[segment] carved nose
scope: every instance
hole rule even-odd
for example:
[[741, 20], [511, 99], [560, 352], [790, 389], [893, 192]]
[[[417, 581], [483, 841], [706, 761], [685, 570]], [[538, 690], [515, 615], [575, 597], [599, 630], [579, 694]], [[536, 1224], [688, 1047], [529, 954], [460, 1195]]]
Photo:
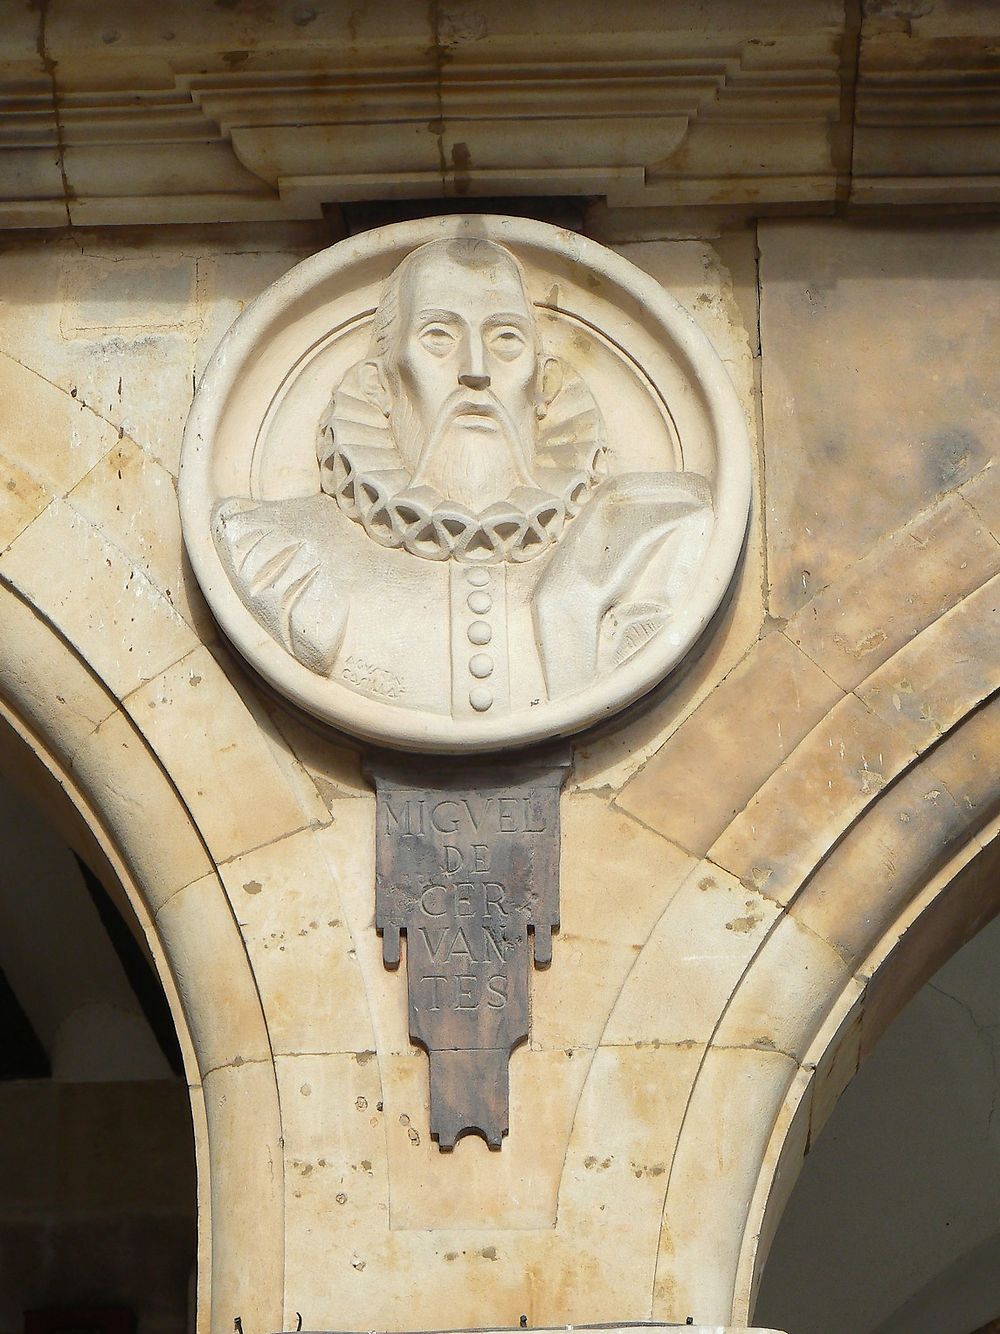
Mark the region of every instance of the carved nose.
[[459, 374], [458, 379], [460, 384], [474, 390], [484, 390], [489, 388], [491, 382], [489, 374]]

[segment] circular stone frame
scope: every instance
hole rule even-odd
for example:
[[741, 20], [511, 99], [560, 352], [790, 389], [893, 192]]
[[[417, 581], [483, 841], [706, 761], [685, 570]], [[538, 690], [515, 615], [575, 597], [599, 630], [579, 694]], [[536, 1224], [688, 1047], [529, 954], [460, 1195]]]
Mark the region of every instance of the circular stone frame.
[[[179, 498], [184, 539], [198, 582], [219, 625], [243, 657], [277, 692], [323, 722], [368, 742], [411, 751], [473, 753], [509, 750], [568, 736], [605, 720], [645, 695], [673, 670], [700, 637], [728, 590], [743, 547], [751, 498], [751, 451], [743, 408], [722, 361], [692, 316], [646, 272], [592, 240], [537, 220], [463, 214], [393, 224], [344, 240], [295, 266], [253, 301], [227, 331], [203, 374], [186, 424], [179, 473]], [[675, 369], [671, 388], [662, 387], [644, 362], [637, 362], [669, 414], [671, 394], [691, 395], [705, 424], [699, 446], [702, 472], [709, 472], [714, 512], [712, 535], [692, 592], [671, 617], [669, 635], [663, 630], [611, 674], [564, 698], [499, 717], [461, 719], [381, 701], [306, 668], [262, 628], [233, 587], [212, 541], [211, 518], [216, 503], [234, 493], [231, 465], [219, 468], [218, 448], [245, 454], [245, 491], [257, 500], [258, 446], [277, 402], [312, 356], [327, 329], [338, 323], [330, 305], [353, 300], [353, 317], [370, 314], [383, 282], [406, 254], [426, 242], [446, 237], [485, 237], [507, 247], [534, 266], [597, 293], [603, 309], [616, 312], [614, 340], [628, 352], [629, 330], [656, 344]]]

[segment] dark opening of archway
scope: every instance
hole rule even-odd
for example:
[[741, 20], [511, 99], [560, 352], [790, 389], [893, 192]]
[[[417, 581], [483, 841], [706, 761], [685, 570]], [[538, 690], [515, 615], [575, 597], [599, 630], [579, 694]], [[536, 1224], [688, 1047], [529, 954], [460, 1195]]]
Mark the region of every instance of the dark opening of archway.
[[0, 1332], [14, 1334], [87, 1328], [114, 1334], [180, 1334], [192, 1324], [196, 1237], [196, 1195], [192, 1122], [176, 1034], [163, 993], [134, 924], [127, 922], [97, 876], [73, 853], [48, 819], [5, 778], [0, 777]]
[[[1000, 1330], [1000, 968], [1000, 917], [979, 932], [927, 981], [893, 1022], [845, 1092], [807, 1158], [782, 1217], [762, 1277], [754, 1323], [800, 1334], [979, 1334]], [[993, 887], [977, 877], [996, 876], [995, 858], [988, 856], [969, 866], [970, 918], [978, 905], [994, 901]]]

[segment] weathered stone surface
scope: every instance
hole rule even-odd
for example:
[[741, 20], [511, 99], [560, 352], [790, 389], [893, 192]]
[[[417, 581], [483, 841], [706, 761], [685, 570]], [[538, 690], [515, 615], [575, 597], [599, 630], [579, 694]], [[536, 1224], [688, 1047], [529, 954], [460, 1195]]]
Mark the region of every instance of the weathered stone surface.
[[160, 463], [127, 437], [123, 437], [81, 480], [68, 495], [73, 510], [86, 518], [102, 532], [195, 631], [202, 643], [211, 643], [218, 635], [183, 554], [174, 476]]
[[[846, 22], [837, 0], [812, 0], [763, 18], [746, 0], [727, 0], [707, 26], [697, 3], [663, 7], [643, 0], [611, 16], [600, 2], [523, 10], [484, 0], [475, 8], [422, 9], [394, 2], [375, 13], [306, 7], [274, 10], [264, 18], [199, 4], [196, 23], [182, 0], [171, 0], [154, 12], [106, 4], [84, 17], [72, 6], [20, 17], [5, 51], [14, 141], [5, 154], [9, 185], [0, 219], [7, 226], [316, 218], [327, 201], [550, 194], [606, 195], [626, 205], [832, 199], [837, 176], [829, 126], [839, 111], [838, 53]], [[59, 65], [59, 94], [71, 101], [70, 129], [61, 141], [46, 59]]]
[[[838, 951], [853, 972], [862, 968], [872, 939], [890, 931], [923, 874], [929, 846], [945, 852], [966, 834], [966, 814], [933, 770], [933, 758], [927, 767], [903, 775], [865, 817], [844, 836], [833, 857], [819, 868], [791, 907], [791, 915]], [[864, 914], [858, 912], [859, 902], [864, 904]]]
[[845, 829], [913, 759], [912, 751], [891, 727], [870, 713], [854, 695], [842, 699], [762, 787], [711, 848], [709, 857], [766, 896], [787, 905]]
[[[311, 823], [275, 763], [264, 735], [208, 647], [195, 648], [128, 697], [127, 710], [173, 778], [214, 860], [219, 863], [293, 832]], [[263, 784], [269, 798], [259, 805], [240, 798], [259, 784]], [[225, 803], [217, 799], [217, 793], [226, 793]]]
[[958, 723], [972, 701], [984, 700], [1000, 687], [1000, 657], [997, 653], [1000, 578], [994, 576], [911, 640], [856, 688], [857, 695], [876, 713], [906, 735], [915, 749], [923, 749]]
[[241, 855], [226, 864], [221, 873], [233, 910], [240, 922], [254, 974], [267, 1015], [271, 1048], [276, 1056], [301, 1052], [352, 1052], [371, 1049], [375, 1041], [353, 940], [339, 898], [335, 870], [318, 851], [311, 828]]
[[996, 539], [1000, 542], [1000, 469], [994, 462], [961, 488], [961, 494], [981, 518]]
[[[167, 243], [161, 253], [152, 245], [122, 253], [112, 245], [93, 255], [83, 257], [78, 246], [62, 243], [49, 248], [41, 257], [16, 246], [0, 255], [0, 271], [16, 317], [0, 332], [0, 348], [63, 393], [81, 416], [75, 435], [83, 437], [89, 417], [102, 424], [111, 438], [127, 436], [173, 472], [191, 388], [193, 359], [191, 343], [200, 330], [194, 257]], [[83, 452], [78, 447], [66, 452], [65, 462], [78, 460]], [[38, 312], [34, 318], [18, 317], [30, 311]]]
[[748, 976], [740, 981], [736, 1004], [731, 1005], [712, 1037], [718, 1047], [739, 1047], [782, 1052], [801, 1064], [829, 1009], [829, 997], [838, 993], [850, 980], [850, 968], [834, 948], [794, 917], [786, 913], [777, 920], [760, 949]]
[[761, 223], [761, 314], [768, 526], [768, 567], [773, 615], [789, 617], [890, 533], [980, 470], [991, 457], [1000, 409], [995, 364], [982, 353], [1000, 340], [998, 232], [992, 225], [963, 227], [958, 244], [945, 243], [942, 232], [931, 226], [899, 228], [826, 222], [774, 223]]
[[[104, 232], [15, 241], [0, 256], [5, 305], [0, 318], [0, 515], [2, 635], [0, 707], [45, 756], [145, 908], [149, 942], [206, 1081], [200, 1117], [203, 1310], [211, 1297], [217, 1334], [296, 1327], [415, 1329], [627, 1320], [738, 1322], [750, 1311], [755, 1259], [806, 1148], [859, 1062], [932, 964], [995, 909], [995, 862], [964, 872], [997, 833], [996, 578], [1000, 512], [995, 465], [995, 253], [991, 225], [761, 224], [764, 358], [755, 364], [753, 231], [719, 238], [717, 218], [637, 219], [632, 232], [688, 238], [628, 245], [627, 256], [679, 295], [721, 350], [747, 410], [758, 373], [765, 388], [758, 515], [733, 605], [687, 674], [623, 731], [588, 738], [561, 807], [561, 922], [550, 968], [532, 976], [531, 1037], [510, 1058], [511, 1131], [500, 1154], [472, 1135], [442, 1156], [431, 1136], [426, 1057], [411, 1044], [405, 984], [382, 964], [373, 897], [375, 804], [354, 749], [262, 693], [238, 662], [220, 649], [185, 562], [172, 496], [180, 429], [192, 397], [191, 379], [240, 308], [329, 235], [316, 230]], [[772, 620], [763, 610], [763, 529], [767, 527]]]
[[779, 917], [779, 907], [710, 862], [703, 862], [693, 870], [658, 921], [619, 995], [604, 1034], [604, 1042], [617, 1046], [663, 1043], [702, 1048], [710, 1042], [721, 1012]]
[[[132, 859], [133, 871], [143, 882], [148, 909], [154, 914], [174, 893], [211, 873], [214, 865], [196, 828], [177, 824], [177, 793], [162, 768], [148, 760], [144, 739], [126, 714], [118, 710], [100, 722], [73, 750], [71, 769], [76, 780], [87, 790], [101, 793], [103, 820], [115, 839], [124, 841], [140, 809], [151, 818], [151, 832]], [[141, 764], [139, 757], [147, 757], [147, 764]]]
[[215, 967], [232, 976], [235, 982], [247, 965], [237, 936], [227, 931], [230, 910], [219, 890], [218, 877], [213, 873], [182, 888], [168, 898], [157, 912], [157, 928], [167, 942], [184, 944], [184, 964], [177, 981], [181, 1001], [189, 1017], [195, 1046], [198, 1053], [202, 1079], [224, 1067], [238, 1069], [247, 1063], [270, 1065], [270, 1050], [267, 1034], [255, 997], [234, 985], [232, 993], [214, 1009], [198, 1007], [196, 995], [201, 979]]
[[0, 460], [0, 533], [0, 549], [4, 548], [20, 534], [44, 509], [50, 498], [46, 488], [34, 478], [14, 459], [4, 455]]
[[863, 5], [855, 91], [851, 197], [861, 204], [928, 203], [952, 207], [996, 199], [1000, 159], [995, 131], [996, 79], [994, 56], [1000, 21], [991, 3], [905, 3]]
[[[689, 1309], [709, 1298], [713, 1310], [730, 1310], [734, 1302], [733, 1275], [742, 1240], [741, 1224], [734, 1226], [735, 1216], [746, 1208], [741, 1202], [753, 1193], [760, 1164], [766, 1154], [774, 1119], [799, 1070], [795, 1061], [781, 1052], [756, 1048], [711, 1047], [700, 1067], [686, 1115], [697, 1127], [693, 1134], [682, 1134], [672, 1163], [669, 1207], [684, 1208], [688, 1226], [665, 1226], [659, 1236], [656, 1297], [653, 1308], [654, 1318]], [[699, 1113], [709, 1105], [722, 1113], [712, 1118]], [[726, 1229], [719, 1229], [713, 1221], [721, 1217], [730, 1221]], [[721, 1128], [740, 1126], [738, 1137]]]
[[1000, 547], [982, 520], [960, 496], [949, 496], [887, 538], [819, 593], [789, 621], [785, 632], [844, 689], [853, 689], [914, 636], [994, 575], [1000, 565]]
[[703, 854], [771, 774], [780, 766], [817, 722], [842, 696], [842, 689], [782, 633], [766, 635], [622, 790], [617, 803], [692, 853]]
[[195, 636], [168, 599], [117, 545], [111, 533], [87, 520], [66, 500], [55, 498], [0, 558], [0, 572], [34, 607], [44, 606], [67, 640], [79, 648], [92, 643], [93, 666], [104, 683], [120, 699], [133, 692], [196, 646]]
[[[0, 323], [0, 387], [6, 407], [2, 432], [2, 454], [51, 495], [62, 494], [83, 477], [118, 439], [116, 428], [78, 396], [72, 384], [56, 384], [52, 366], [42, 359], [44, 370], [36, 363], [40, 348], [25, 346], [38, 331], [15, 319]], [[61, 449], [40, 448], [40, 420], [60, 438]], [[0, 262], [7, 283], [10, 279], [10, 257], [2, 255]], [[58, 344], [58, 335], [53, 329], [52, 337]]]
[[[653, 706], [641, 710], [638, 716], [577, 747], [573, 783], [582, 787], [622, 786], [661, 745], [665, 734], [676, 728], [738, 663], [759, 635], [765, 614], [762, 497], [755, 488], [744, 552], [734, 577], [732, 593], [711, 633]], [[755, 361], [758, 333], [756, 270], [752, 231], [737, 227], [713, 239], [713, 243], [684, 239], [626, 244], [615, 248], [664, 285], [712, 339], [743, 402], [756, 470], [763, 466], [758, 426], [759, 396]]]
[[580, 1093], [590, 1068], [590, 1052], [580, 1049], [538, 1051], [524, 1044], [513, 1052], [510, 1064], [510, 1119], [513, 1132], [504, 1140], [502, 1153], [490, 1152], [481, 1138], [469, 1136], [458, 1142], [453, 1153], [442, 1154], [427, 1130], [430, 1111], [426, 1056], [420, 1052], [383, 1058], [380, 1068], [391, 1191], [390, 1224], [396, 1230], [493, 1230], [498, 1202], [502, 1198], [511, 1229], [551, 1231], [556, 1226], [564, 1152], [538, 1153], [538, 1143], [566, 1146], [573, 1127]]

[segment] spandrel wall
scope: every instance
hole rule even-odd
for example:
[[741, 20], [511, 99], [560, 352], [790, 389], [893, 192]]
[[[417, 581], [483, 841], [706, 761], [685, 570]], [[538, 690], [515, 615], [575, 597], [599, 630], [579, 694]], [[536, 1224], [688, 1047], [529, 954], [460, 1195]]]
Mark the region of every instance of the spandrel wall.
[[[229, 323], [254, 295], [329, 239], [320, 226], [87, 232], [6, 242], [2, 250], [0, 563], [12, 645], [43, 631], [85, 672], [67, 699], [67, 762], [136, 870], [190, 1022], [209, 1121], [203, 1243], [218, 1331], [240, 1314], [247, 1334], [282, 1328], [405, 1329], [644, 1320], [747, 1323], [758, 1233], [766, 1243], [804, 1147], [933, 949], [972, 930], [976, 913], [958, 903], [935, 937], [912, 931], [894, 956], [900, 921], [935, 900], [933, 873], [978, 845], [997, 809], [992, 769], [977, 758], [995, 752], [993, 631], [1000, 513], [991, 469], [996, 424], [997, 236], [991, 225], [898, 226], [792, 221], [622, 246], [688, 308], [717, 347], [742, 399], [755, 448], [755, 497], [748, 543], [730, 605], [686, 673], [627, 724], [579, 744], [563, 800], [562, 919], [550, 969], [533, 977], [532, 1040], [511, 1058], [511, 1134], [498, 1154], [472, 1138], [443, 1155], [427, 1134], [427, 1060], [408, 1040], [404, 982], [384, 969], [373, 923], [373, 799], [355, 752], [298, 721], [251, 682], [201, 602], [181, 546], [175, 484], [180, 439], [196, 379]], [[43, 718], [57, 704], [33, 694], [28, 670], [3, 688]]]

